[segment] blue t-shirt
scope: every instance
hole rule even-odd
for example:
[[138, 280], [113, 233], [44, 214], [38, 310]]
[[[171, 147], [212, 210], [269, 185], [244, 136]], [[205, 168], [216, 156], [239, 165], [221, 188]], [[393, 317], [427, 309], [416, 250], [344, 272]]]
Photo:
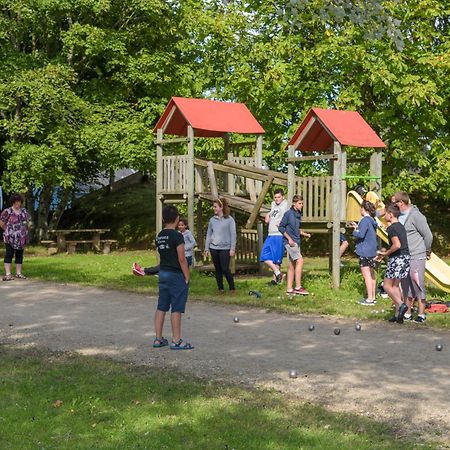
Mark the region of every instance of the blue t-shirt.
[[160, 270], [163, 271], [182, 272], [178, 257], [177, 246], [184, 244], [184, 237], [180, 232], [173, 229], [162, 229], [155, 239], [157, 248], [160, 256]]

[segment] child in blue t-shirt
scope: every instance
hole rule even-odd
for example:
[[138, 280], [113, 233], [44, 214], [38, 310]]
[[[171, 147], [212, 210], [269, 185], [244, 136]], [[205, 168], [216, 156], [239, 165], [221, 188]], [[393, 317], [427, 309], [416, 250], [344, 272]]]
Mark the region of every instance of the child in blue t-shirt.
[[184, 342], [181, 337], [181, 315], [185, 312], [185, 308], [188, 296], [188, 290], [190, 274], [188, 265], [185, 254], [185, 247], [183, 235], [176, 229], [180, 218], [176, 206], [168, 205], [162, 209], [162, 216], [164, 227], [159, 233], [156, 238], [156, 245], [160, 258], [158, 285], [159, 289], [158, 303], [154, 319], [155, 332], [156, 336], [153, 345], [156, 348], [167, 346], [170, 343], [162, 335], [163, 328], [166, 312], [171, 310], [172, 341], [169, 347], [173, 350], [189, 350], [194, 348], [190, 343]]
[[375, 205], [365, 199], [361, 204], [360, 211], [362, 218], [357, 225], [354, 221], [350, 224], [354, 229], [352, 234], [356, 239], [356, 246], [355, 250], [359, 258], [359, 263], [367, 291], [367, 296], [358, 303], [365, 306], [376, 304], [375, 296], [376, 294], [376, 280], [375, 267], [377, 263], [375, 259], [377, 252], [377, 236], [376, 238], [377, 223], [374, 218], [376, 211]]

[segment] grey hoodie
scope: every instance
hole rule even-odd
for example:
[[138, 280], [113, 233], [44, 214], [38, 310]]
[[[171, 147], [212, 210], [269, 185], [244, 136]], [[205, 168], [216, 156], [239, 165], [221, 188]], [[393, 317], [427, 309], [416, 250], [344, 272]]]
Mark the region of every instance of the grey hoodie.
[[205, 250], [209, 251], [210, 248], [218, 250], [235, 250], [236, 244], [236, 225], [234, 219], [230, 216], [226, 218], [224, 217], [219, 217], [215, 215], [210, 219], [208, 227], [205, 245]]
[[431, 248], [433, 237], [426, 218], [415, 205], [412, 205], [406, 217], [404, 224], [406, 231], [409, 250], [412, 259], [426, 259], [427, 253], [431, 252]]

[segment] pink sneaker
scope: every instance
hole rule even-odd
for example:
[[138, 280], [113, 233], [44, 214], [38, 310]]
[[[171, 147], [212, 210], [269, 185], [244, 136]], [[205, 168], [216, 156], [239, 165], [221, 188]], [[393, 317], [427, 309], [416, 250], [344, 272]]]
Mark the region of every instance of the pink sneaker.
[[133, 263], [132, 267], [132, 271], [134, 275], [139, 276], [144, 276], [145, 274], [145, 273], [141, 266], [137, 263]]
[[302, 288], [304, 287], [294, 288], [294, 293], [297, 295], [309, 295], [309, 293], [306, 289]]

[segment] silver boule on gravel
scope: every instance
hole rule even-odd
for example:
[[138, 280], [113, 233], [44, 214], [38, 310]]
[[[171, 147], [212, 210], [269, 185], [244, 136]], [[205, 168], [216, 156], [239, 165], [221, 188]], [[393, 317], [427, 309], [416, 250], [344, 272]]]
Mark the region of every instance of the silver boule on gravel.
[[233, 319], [234, 324], [235, 323], [239, 323], [239, 319], [240, 321], [239, 317], [235, 316]]
[[311, 323], [308, 327], [309, 332], [310, 331], [313, 331], [315, 328], [316, 327], [312, 324]]
[[334, 330], [334, 334], [337, 335], [339, 335], [341, 331], [340, 328], [335, 328]]
[[297, 371], [295, 370], [289, 370], [289, 378], [297, 378], [298, 376]]
[[356, 323], [355, 325], [355, 329], [356, 331], [360, 331], [362, 327], [360, 323]]
[[437, 351], [442, 351], [443, 349], [443, 345], [441, 343], [437, 343], [435, 347]]

